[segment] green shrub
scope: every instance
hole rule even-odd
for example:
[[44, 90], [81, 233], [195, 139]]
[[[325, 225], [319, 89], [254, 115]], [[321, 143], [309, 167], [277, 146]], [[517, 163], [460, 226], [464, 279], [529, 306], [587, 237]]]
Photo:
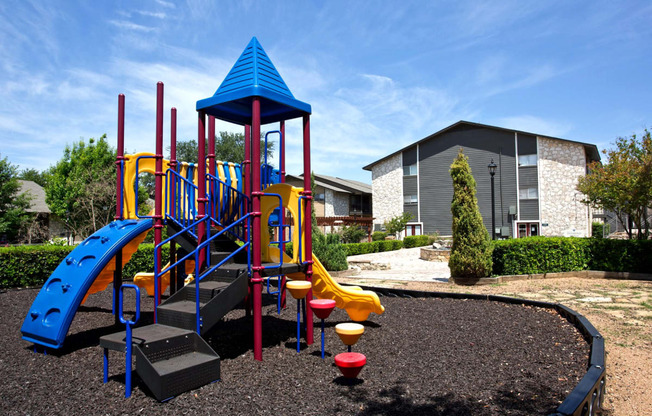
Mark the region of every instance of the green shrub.
[[330, 271], [340, 271], [348, 269], [346, 250], [342, 244], [329, 244], [321, 247], [319, 254], [315, 253], [325, 268]]
[[600, 239], [590, 239], [590, 247], [591, 255], [588, 267], [591, 270], [644, 273], [652, 273], [652, 240], [622, 240]]
[[0, 288], [7, 288], [33, 286], [38, 286], [42, 285], [56, 268], [75, 247], [69, 246], [59, 246], [52, 245], [48, 246], [21, 246], [0, 248]]
[[594, 221], [593, 223], [592, 221], [592, 237], [597, 238], [602, 238], [610, 233], [610, 224], [606, 224], [598, 221]]
[[478, 278], [490, 276], [492, 272], [492, 247], [488, 232], [483, 223], [476, 197], [476, 182], [472, 175], [468, 160], [460, 147], [458, 155], [449, 169], [453, 184], [453, 197], [451, 205], [453, 243], [450, 256], [449, 265], [452, 277], [465, 277]]
[[420, 247], [430, 245], [434, 242], [434, 237], [426, 235], [418, 235], [414, 236], [408, 236], [403, 239], [403, 246], [406, 248]]
[[326, 244], [340, 244], [341, 242], [341, 238], [339, 234], [335, 233], [330, 233], [332, 234], [326, 234]]
[[588, 266], [590, 257], [589, 239], [579, 238], [549, 237], [530, 237], [524, 238], [495, 241], [493, 255], [494, 275], [511, 275], [544, 273], [585, 270]]
[[[0, 288], [7, 288], [33, 286], [40, 286], [46, 281], [61, 262], [74, 250], [75, 246], [19, 246], [15, 247], [0, 248]], [[154, 244], [141, 244], [123, 270], [123, 277], [130, 280], [137, 272], [154, 272]], [[169, 249], [166, 245], [162, 250], [162, 267], [169, 261]]]
[[377, 231], [372, 234], [372, 241], [378, 241], [385, 240], [388, 234], [386, 232], [378, 231]]
[[403, 242], [399, 240], [384, 240], [380, 241], [374, 241], [370, 243], [352, 243], [343, 245], [347, 251], [347, 256], [349, 256], [365, 254], [381, 252], [398, 250], [403, 247]]
[[342, 243], [359, 243], [363, 239], [367, 237], [367, 231], [360, 226], [356, 225], [350, 226], [344, 226], [342, 229]]

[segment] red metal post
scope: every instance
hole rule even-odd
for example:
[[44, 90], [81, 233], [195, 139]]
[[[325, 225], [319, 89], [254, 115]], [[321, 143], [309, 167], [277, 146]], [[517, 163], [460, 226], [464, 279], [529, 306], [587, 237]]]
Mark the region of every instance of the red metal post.
[[[244, 159], [241, 166], [243, 174], [243, 180], [244, 184], [243, 189], [244, 193], [249, 197], [251, 196], [251, 171], [250, 173], [251, 165], [251, 125], [245, 125], [245, 133], [244, 150], [245, 152]], [[247, 212], [249, 212], [249, 207], [247, 207]]]
[[[124, 152], [124, 129], [125, 107], [125, 98], [124, 94], [119, 94], [118, 101], [118, 121], [116, 166], [117, 178], [116, 209], [115, 221], [120, 220], [124, 218], [124, 195], [123, 178], [124, 174], [123, 170]], [[120, 323], [119, 308], [119, 293], [122, 283], [122, 249], [116, 253], [115, 260], [115, 267], [113, 277], [113, 310], [116, 325]]]
[[[245, 126], [244, 159], [241, 165], [243, 181], [243, 186], [242, 188], [244, 193], [249, 199], [251, 202], [251, 125], [247, 124]], [[248, 294], [245, 300], [245, 309], [247, 318], [251, 315], [251, 283], [248, 288]], [[248, 236], [250, 242], [251, 242], [250, 233], [252, 229], [248, 228], [245, 235]], [[247, 205], [245, 209], [245, 214], [251, 211], [250, 205]], [[249, 249], [251, 252], [252, 248], [250, 245]], [[244, 227], [247, 227], [246, 223]]]
[[261, 273], [262, 269], [261, 262], [261, 195], [260, 148], [260, 99], [254, 96], [252, 104], [252, 119], [251, 162], [252, 189], [251, 193], [252, 203], [252, 264], [253, 275], [251, 280], [252, 284], [253, 311], [254, 329], [254, 358], [262, 362], [262, 280]]
[[[307, 264], [306, 275], [306, 280], [312, 282], [313, 267], [312, 252], [311, 206], [312, 204], [311, 179], [310, 141], [310, 115], [304, 115], [303, 120], [303, 145], [304, 167], [304, 196], [306, 197], [304, 221], [305, 251], [304, 259]], [[310, 306], [310, 300], [312, 300], [312, 290], [310, 290], [306, 297], [306, 343], [310, 346], [313, 342], [313, 315]]]
[[[285, 168], [285, 121], [281, 121], [279, 131], [280, 129], [281, 134], [279, 146], [279, 159], [280, 181], [281, 183], [285, 183], [285, 177], [286, 173]], [[286, 307], [286, 277], [284, 274], [281, 278], [280, 288], [281, 304], [282, 309]], [[289, 234], [289, 228], [283, 227], [280, 231], [280, 236], [282, 240], [287, 240], [286, 230]], [[280, 218], [285, 226], [286, 212], [285, 208], [281, 208]]]
[[[216, 176], [215, 151], [215, 117], [209, 115], [208, 120], [208, 132], [207, 136], [208, 144], [208, 153], [207, 157], [208, 169], [208, 173], [214, 177]], [[216, 207], [208, 204], [210, 208], [208, 214], [209, 216], [214, 217], [216, 216]], [[216, 202], [215, 195], [212, 195], [213, 191], [217, 192], [218, 190], [210, 189], [210, 185], [213, 181], [209, 181], [209, 188], [206, 193], [210, 194], [213, 198], [213, 204]], [[210, 228], [210, 223], [206, 226]]]
[[[175, 171], [177, 166], [176, 153], [177, 115], [177, 109], [173, 107], [171, 110], [170, 133], [170, 170]], [[167, 193], [168, 197], [168, 205], [169, 213], [172, 218], [175, 218], [176, 187], [175, 178], [171, 175], [169, 180]], [[177, 267], [170, 269], [170, 278], [169, 280], [170, 294], [175, 293], [179, 287], [178, 282], [178, 276], [179, 278]], [[173, 239], [170, 243], [170, 264], [176, 263], [176, 244]]]
[[[197, 221], [205, 217], [206, 209], [205, 205], [207, 201], [206, 194], [206, 182], [205, 178], [206, 174], [205, 152], [206, 148], [205, 115], [205, 111], [198, 111], [198, 163], [197, 167], [198, 177], [198, 210]], [[207, 227], [205, 221], [198, 224], [198, 245], [206, 241], [207, 235], [206, 236]], [[198, 268], [200, 272], [205, 268], [206, 262], [206, 248], [202, 248], [199, 253], [199, 263]], [[195, 276], [196, 280], [200, 276]]]
[[124, 131], [125, 109], [125, 94], [119, 94], [118, 101], [118, 121], [117, 144], [117, 156], [116, 160], [117, 174], [116, 213], [115, 220], [123, 219], [124, 197], [122, 184], [123, 176], [123, 168], [122, 164], [124, 160]]
[[209, 172], [212, 176], [216, 176], [215, 153], [215, 116], [208, 116], [208, 133], [207, 137], [208, 143], [208, 160]]
[[[155, 213], [154, 217], [155, 221], [155, 237], [154, 235], [155, 245], [158, 245], [162, 240], [163, 217], [162, 216], [162, 198], [163, 194], [162, 189], [163, 165], [162, 167], [163, 155], [163, 126], [164, 86], [162, 82], [157, 82], [157, 89], [156, 120], [156, 143], [155, 166]], [[155, 283], [155, 305], [158, 306], [161, 301], [161, 279], [157, 279]], [[161, 270], [161, 251], [159, 247], [157, 255], [157, 260], [155, 263], [155, 272], [157, 276]], [[153, 321], [157, 321], [156, 307]]]
[[279, 159], [280, 181], [281, 183], [285, 183], [285, 177], [286, 173], [285, 168], [285, 121], [280, 121], [280, 129], [281, 134], [279, 148]]

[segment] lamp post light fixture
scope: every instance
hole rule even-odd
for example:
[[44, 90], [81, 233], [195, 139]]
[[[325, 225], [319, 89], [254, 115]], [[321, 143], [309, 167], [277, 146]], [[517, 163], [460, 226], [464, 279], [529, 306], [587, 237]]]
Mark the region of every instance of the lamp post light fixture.
[[494, 178], [496, 171], [497, 166], [494, 162], [493, 157], [488, 167], [489, 172], [491, 179], [491, 198], [492, 232], [492, 240], [495, 240], [496, 236], [495, 225], [495, 203], [494, 182]]

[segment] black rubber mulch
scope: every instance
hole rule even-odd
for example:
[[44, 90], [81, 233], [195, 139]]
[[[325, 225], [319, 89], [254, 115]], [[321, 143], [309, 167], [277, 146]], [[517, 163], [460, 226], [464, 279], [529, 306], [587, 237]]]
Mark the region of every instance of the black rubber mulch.
[[[263, 320], [264, 362], [253, 360], [251, 319], [244, 316], [242, 308], [232, 311], [211, 335], [209, 341], [222, 358], [222, 380], [181, 395], [165, 403], [158, 403], [135, 375], [132, 398], [124, 399], [124, 355], [111, 351], [110, 381], [102, 384], [102, 350], [97, 346], [100, 335], [114, 332], [110, 290], [92, 296], [78, 312], [62, 351], [49, 351], [47, 355], [33, 353], [31, 344], [21, 339], [19, 329], [38, 290], [17, 290], [0, 294], [0, 385], [2, 414], [279, 414], [353, 414], [368, 415], [417, 414], [440, 415], [534, 415], [551, 413], [577, 384], [587, 369], [589, 346], [573, 326], [553, 312], [544, 309], [484, 301], [437, 299], [380, 298], [387, 309], [382, 316], [372, 315], [365, 324], [365, 332], [353, 350], [366, 355], [368, 362], [357, 380], [350, 382], [342, 378], [332, 356], [346, 350], [333, 329], [336, 323], [348, 321], [345, 311], [336, 310], [326, 323], [326, 360], [321, 360], [319, 322], [315, 320], [315, 343], [296, 353], [296, 302], [290, 298], [287, 309], [278, 316], [272, 299], [266, 297]], [[143, 323], [151, 321], [152, 300], [143, 296]]]

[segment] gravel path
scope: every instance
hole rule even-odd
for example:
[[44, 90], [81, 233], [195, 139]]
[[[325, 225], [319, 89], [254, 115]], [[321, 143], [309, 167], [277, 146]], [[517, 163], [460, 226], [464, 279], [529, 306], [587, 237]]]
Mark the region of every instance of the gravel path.
[[[251, 320], [239, 309], [233, 310], [208, 338], [222, 358], [222, 380], [181, 395], [166, 403], [157, 403], [137, 379], [132, 398], [124, 399], [124, 356], [112, 351], [109, 383], [102, 384], [102, 353], [96, 342], [101, 335], [114, 331], [110, 305], [110, 290], [91, 296], [76, 316], [64, 350], [46, 355], [32, 353], [30, 344], [20, 339], [19, 329], [37, 290], [0, 292], [0, 371], [3, 376], [1, 409], [3, 414], [214, 414], [321, 414], [536, 415], [552, 412], [585, 373], [589, 348], [575, 328], [556, 314], [543, 309], [483, 301], [381, 298], [387, 312], [365, 322], [365, 333], [353, 350], [365, 354], [369, 360], [358, 381], [350, 383], [341, 377], [333, 362], [333, 355], [346, 350], [332, 329], [336, 323], [348, 320], [344, 311], [336, 310], [327, 322], [326, 360], [320, 358], [318, 343], [296, 352], [296, 312], [293, 304], [277, 316], [272, 299], [265, 297], [263, 328], [264, 362], [253, 361], [251, 346]], [[152, 300], [143, 296], [143, 324], [151, 318]]]
[[[446, 262], [432, 262], [420, 259], [419, 256], [421, 247], [378, 253], [350, 256], [347, 259], [349, 263], [354, 265], [350, 273], [342, 272], [339, 274], [344, 277], [353, 277], [383, 280], [439, 282], [443, 283], [448, 282], [450, 275], [450, 271]], [[356, 267], [355, 264], [362, 264], [371, 268], [375, 268], [375, 270], [361, 270]]]

